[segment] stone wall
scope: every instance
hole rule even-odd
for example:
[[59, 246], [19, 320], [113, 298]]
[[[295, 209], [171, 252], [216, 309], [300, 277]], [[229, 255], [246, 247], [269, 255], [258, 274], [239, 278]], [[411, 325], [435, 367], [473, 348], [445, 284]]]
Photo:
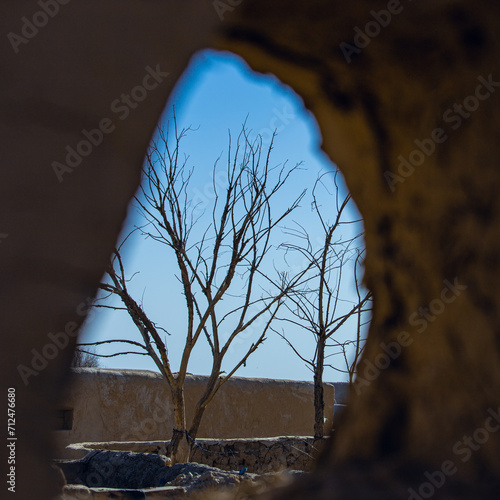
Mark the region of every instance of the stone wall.
[[321, 443], [314, 443], [313, 437], [278, 437], [274, 438], [222, 440], [205, 440], [197, 441], [190, 460], [225, 470], [237, 470], [243, 467], [248, 467], [248, 472], [260, 474], [288, 469], [293, 470], [307, 470], [311, 467]]
[[[247, 466], [247, 472], [258, 474], [281, 471], [286, 469], [302, 471], [309, 470], [327, 438], [317, 441], [307, 436], [280, 436], [271, 438], [247, 439], [197, 439], [190, 457], [190, 461], [229, 471], [237, 471]], [[71, 454], [75, 457], [82, 458], [89, 452], [93, 450], [128, 451], [135, 453], [149, 453], [170, 456], [170, 441], [155, 441], [147, 442], [134, 442], [80, 443], [70, 446]]]
[[[59, 430], [55, 431], [56, 458], [70, 458], [76, 455], [64, 449], [71, 443], [91, 442], [164, 440], [171, 437], [173, 425], [173, 409], [167, 384], [160, 374], [148, 371], [78, 368], [73, 371], [73, 383], [59, 410]], [[198, 436], [202, 438], [249, 438], [312, 435], [314, 420], [312, 383], [281, 380], [234, 378], [224, 385], [206, 410]], [[202, 392], [206, 380], [206, 376], [188, 375], [185, 384], [186, 410], [188, 423], [192, 417], [195, 404]], [[325, 413], [327, 429], [332, 422], [334, 403], [334, 385], [325, 383]]]

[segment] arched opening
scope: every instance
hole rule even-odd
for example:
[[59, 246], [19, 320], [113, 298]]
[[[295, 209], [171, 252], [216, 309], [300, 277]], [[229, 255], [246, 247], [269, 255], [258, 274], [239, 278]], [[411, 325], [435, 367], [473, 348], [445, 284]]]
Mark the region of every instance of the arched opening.
[[[238, 368], [234, 375], [240, 377], [314, 382], [314, 404], [304, 405], [301, 410], [312, 424], [299, 433], [321, 437], [332, 428], [334, 403], [345, 403], [345, 384], [354, 379], [356, 366], [364, 346], [370, 316], [369, 295], [362, 285], [364, 249], [362, 220], [348, 192], [341, 175], [320, 149], [321, 140], [316, 123], [297, 95], [274, 77], [254, 74], [237, 55], [206, 50], [195, 57], [171, 97], [159, 126], [175, 143], [173, 119], [178, 131], [192, 127], [186, 134], [180, 155], [185, 155], [188, 166], [185, 175], [194, 167], [185, 201], [195, 206], [197, 227], [208, 228], [216, 224], [210, 211], [215, 199], [213, 165], [223, 163], [228, 155], [228, 131], [231, 135], [231, 148], [236, 150], [236, 139], [244, 124], [247, 144], [258, 146], [263, 157], [269, 154], [271, 168], [291, 175], [281, 192], [273, 199], [272, 208], [281, 214], [298, 201], [292, 213], [274, 228], [265, 259], [260, 263], [254, 286], [264, 290], [251, 296], [250, 309], [260, 316], [233, 339], [220, 367], [221, 375]], [[122, 253], [128, 291], [153, 323], [160, 326], [173, 373], [181, 367], [189, 324], [186, 318], [186, 293], [174, 255], [143, 229], [131, 231], [145, 226], [142, 192], [130, 207], [129, 220], [118, 243], [126, 240]], [[133, 342], [142, 341], [133, 316], [116, 293], [113, 300], [100, 300], [107, 295], [108, 288], [101, 296], [79, 343], [98, 342], [97, 349], [103, 368], [159, 370], [154, 357], [116, 354], [138, 349], [120, 346], [117, 341]], [[188, 373], [209, 376], [214, 374], [213, 344], [228, 341], [234, 324], [228, 323], [218, 339], [198, 342], [189, 356]], [[271, 309], [262, 315], [258, 305], [270, 286], [285, 277], [296, 285], [279, 300], [281, 309], [270, 322]], [[249, 269], [241, 271], [242, 293], [228, 292], [218, 310], [219, 317], [231, 314], [244, 303]], [[284, 408], [284, 421], [299, 419]], [[260, 347], [247, 358], [248, 351], [254, 344]], [[285, 427], [278, 434], [290, 434], [293, 427]], [[329, 388], [338, 383], [336, 399]], [[262, 428], [263, 436], [272, 431]], [[268, 182], [276, 181], [272, 172]]]
[[[324, 217], [324, 208], [330, 201], [335, 202], [335, 186], [333, 181], [336, 168], [320, 149], [321, 137], [314, 118], [305, 109], [301, 100], [290, 88], [283, 85], [274, 77], [259, 75], [251, 71], [241, 59], [235, 55], [207, 50], [196, 55], [172, 95], [160, 124], [165, 128], [172, 115], [174, 105], [178, 128], [190, 127], [194, 129], [186, 137], [182, 153], [189, 155], [189, 163], [196, 167], [193, 190], [195, 202], [205, 206], [213, 195], [211, 181], [212, 167], [217, 158], [227, 156], [228, 130], [235, 137], [245, 120], [251, 140], [261, 135], [264, 149], [269, 146], [273, 132], [277, 132], [271, 159], [273, 165], [301, 163], [300, 168], [286, 186], [287, 192], [277, 202], [282, 204], [286, 197], [295, 198], [305, 189], [309, 190], [298, 211], [282, 224], [274, 236], [273, 249], [277, 259], [283, 259], [283, 249], [277, 249], [287, 238], [289, 242], [300, 244], [287, 229], [296, 231], [309, 225], [312, 230], [310, 237], [316, 248], [321, 235], [318, 218], [314, 208], [312, 193], [315, 180], [322, 175], [323, 186], [316, 188]], [[175, 301], [177, 311], [185, 306], [181, 292], [169, 295], [167, 288], [172, 276], [171, 270], [161, 263], [165, 255], [155, 242], [137, 234], [124, 250], [127, 257], [127, 268], [133, 273], [138, 273], [130, 284], [135, 294], [149, 306], [153, 318], [171, 324], [168, 301]], [[277, 335], [270, 335], [265, 348], [257, 351], [237, 375], [243, 376], [303, 380], [310, 380], [310, 371], [291, 351], [282, 362], [276, 364], [273, 353], [283, 350], [284, 344]], [[102, 309], [87, 322], [82, 343], [104, 338], [137, 338], [137, 332], [128, 315]], [[347, 240], [360, 235], [353, 244], [360, 254], [364, 253], [363, 226], [359, 213], [351, 199], [342, 220], [345, 225], [336, 232], [335, 238]], [[357, 300], [351, 264], [346, 264], [338, 315], [342, 317]], [[140, 369], [155, 369], [154, 363], [148, 358], [143, 359], [130, 356], [104, 359], [101, 366], [113, 368], [136, 367]], [[207, 374], [211, 368], [205, 350], [193, 353], [192, 362], [198, 373]], [[311, 338], [298, 328], [292, 338], [306, 353], [312, 345]], [[129, 210], [129, 222], [123, 234], [127, 234], [139, 221], [136, 203]], [[338, 334], [338, 341], [351, 340], [355, 326], [348, 324]], [[333, 371], [326, 381], [348, 381], [348, 375]], [[346, 198], [347, 189], [341, 176], [337, 174], [336, 180], [339, 185], [339, 197]], [[99, 352], [110, 354], [117, 350], [115, 345], [100, 346]], [[340, 359], [337, 368], [345, 368], [345, 361]], [[346, 222], [357, 221], [348, 228]], [[180, 324], [172, 330], [186, 328]], [[286, 264], [282, 262], [282, 270], [286, 270]], [[353, 359], [349, 348], [348, 359]], [[310, 351], [306, 357], [313, 357]]]

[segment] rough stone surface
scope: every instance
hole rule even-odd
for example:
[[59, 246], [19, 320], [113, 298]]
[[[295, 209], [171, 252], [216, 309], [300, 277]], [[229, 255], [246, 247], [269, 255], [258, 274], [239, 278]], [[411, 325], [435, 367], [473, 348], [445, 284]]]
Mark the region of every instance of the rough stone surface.
[[118, 488], [89, 488], [79, 485], [69, 485], [64, 488], [62, 493], [57, 500], [105, 500], [109, 499], [118, 500], [143, 500], [148, 499], [153, 500], [178, 500], [186, 498], [186, 489], [181, 487], [169, 487], [153, 488], [146, 490], [129, 490]]
[[231, 480], [227, 474], [223, 476], [214, 471], [205, 473], [197, 479], [190, 477], [183, 478], [183, 486], [168, 486], [138, 490], [131, 490], [112, 488], [89, 488], [78, 485], [69, 485], [65, 487], [63, 493], [57, 500], [103, 500], [107, 499], [122, 500], [178, 500], [188, 498], [192, 500], [247, 500], [275, 488], [290, 484], [299, 473], [291, 473], [269, 474], [256, 477], [244, 476]]
[[247, 467], [249, 472], [258, 473], [274, 472], [286, 469], [304, 471], [311, 468], [322, 444], [309, 437], [281, 437], [277, 438], [246, 440], [201, 440], [196, 443], [191, 456], [192, 460], [225, 470]]
[[104, 450], [93, 450], [80, 460], [68, 461], [58, 461], [57, 463], [65, 475], [68, 484], [79, 484], [90, 487], [100, 487], [134, 489], [148, 488], [163, 485], [171, 478], [171, 469], [167, 464], [167, 458], [161, 455], [126, 452], [119, 452]]
[[166, 486], [139, 490], [135, 490], [120, 488], [89, 488], [79, 485], [66, 485], [62, 494], [57, 500], [103, 500], [107, 499], [124, 500], [135, 500], [139, 499], [148, 500], [178, 500], [188, 498], [194, 500], [247, 500], [279, 486], [289, 484], [295, 479], [299, 477], [304, 473], [286, 471], [278, 474], [268, 474], [257, 476], [249, 474], [241, 475], [225, 473], [214, 468], [208, 468], [201, 474], [197, 475], [189, 472], [180, 475]]
[[[126, 500], [144, 498], [182, 498], [209, 490], [226, 490], [246, 483], [253, 488], [258, 483], [272, 482], [273, 475], [260, 476], [241, 470], [224, 470], [197, 463], [176, 464], [171, 467], [165, 464], [165, 458], [157, 455], [97, 450], [90, 452], [83, 460], [59, 462], [69, 484], [65, 488], [60, 500], [113, 498]], [[286, 472], [285, 476], [289, 478], [299, 473]]]
[[183, 486], [189, 483], [190, 487], [199, 483], [208, 484], [212, 481], [214, 486], [224, 483], [231, 484], [236, 484], [241, 481], [243, 475], [248, 479], [256, 476], [246, 471], [241, 475], [238, 470], [224, 470], [197, 463], [189, 463], [177, 464], [170, 466], [168, 458], [160, 455], [144, 453], [134, 453], [125, 451], [93, 450], [82, 459], [69, 461], [58, 461], [57, 465], [61, 468], [68, 484], [78, 484], [92, 488], [107, 488], [136, 489], [153, 488], [163, 486]]
[[[261, 474], [280, 471], [285, 469], [302, 471], [309, 470], [312, 466], [320, 451], [327, 442], [326, 438], [321, 442], [309, 437], [285, 437], [253, 439], [229, 439], [225, 440], [207, 439], [197, 440], [190, 457], [191, 461], [228, 471], [241, 469], [246, 466], [249, 473]], [[70, 447], [75, 454], [87, 454], [91, 450], [126, 451], [137, 453], [154, 454], [169, 456], [170, 452], [170, 445], [168, 441], [157, 441], [153, 442], [122, 442], [100, 443], [85, 443], [75, 444]]]

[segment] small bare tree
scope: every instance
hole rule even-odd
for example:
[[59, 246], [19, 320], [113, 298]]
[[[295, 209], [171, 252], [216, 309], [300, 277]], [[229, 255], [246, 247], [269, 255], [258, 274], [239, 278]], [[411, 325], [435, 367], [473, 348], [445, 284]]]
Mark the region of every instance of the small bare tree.
[[[174, 335], [167, 325], [160, 327], [148, 316], [143, 305], [133, 298], [129, 290], [127, 276], [119, 247], [115, 250], [108, 271], [108, 280], [99, 286], [102, 290], [120, 299], [124, 307], [114, 308], [126, 310], [140, 333], [141, 342], [123, 341], [140, 348], [142, 353], [151, 357], [169, 386], [173, 402], [175, 424], [171, 441], [173, 463], [186, 461], [197, 434], [205, 410], [223, 384], [239, 369], [262, 343], [287, 293], [300, 279], [299, 275], [290, 283], [284, 273], [272, 290], [264, 290], [258, 279], [264, 261], [271, 247], [270, 239], [274, 229], [298, 206], [304, 191], [274, 218], [271, 204], [297, 167], [288, 168], [286, 164], [273, 167], [271, 163], [274, 135], [268, 150], [263, 150], [261, 137], [251, 142], [244, 124], [234, 146], [230, 134], [226, 166], [221, 168], [217, 159], [212, 170], [212, 201], [209, 222], [203, 224], [204, 210], [195, 202], [189, 187], [195, 170], [187, 167], [188, 157], [181, 154], [180, 144], [189, 129], [178, 130], [174, 117], [174, 137], [169, 136], [169, 129], [159, 128], [147, 154], [144, 171], [144, 181], [135, 199], [145, 220], [144, 224], [136, 229], [144, 236], [164, 245], [165, 250], [175, 257], [178, 279], [185, 299], [187, 329], [178, 372], [173, 372], [165, 334]], [[191, 354], [201, 337], [207, 340], [212, 356], [212, 368], [204, 391], [197, 403], [191, 424], [187, 427], [184, 394], [184, 384]], [[260, 318], [265, 320], [258, 336], [228, 373], [222, 370], [222, 363], [233, 341]], [[228, 310], [222, 300], [237, 297], [239, 304]]]
[[[287, 255], [290, 252], [300, 255], [304, 264], [299, 272], [302, 285], [295, 288], [288, 294], [285, 304], [287, 314], [276, 319], [313, 334], [315, 344], [314, 356], [309, 359], [295, 347], [283, 330], [272, 329], [284, 339], [297, 355], [313, 371], [314, 387], [314, 409], [315, 413], [314, 436], [320, 439], [324, 434], [324, 394], [323, 377], [325, 366], [348, 374], [351, 383], [353, 379], [356, 366], [364, 345], [362, 335], [363, 327], [367, 321], [365, 316], [371, 309], [371, 294], [361, 289], [359, 274], [362, 253], [357, 245], [362, 233], [344, 240], [340, 233], [341, 226], [358, 222], [353, 220], [345, 221], [343, 216], [351, 199], [349, 194], [340, 200], [337, 171], [334, 175], [336, 210], [333, 220], [328, 220], [322, 212], [317, 193], [319, 186], [326, 187], [323, 182], [325, 175], [332, 177], [331, 173], [323, 174], [317, 179], [312, 192], [312, 209], [317, 217], [322, 229], [321, 236], [312, 238], [310, 229], [298, 224], [293, 228], [287, 228], [286, 233], [296, 239], [299, 243], [282, 243]], [[350, 260], [353, 265], [354, 281], [357, 299], [347, 312], [339, 312], [341, 303], [345, 302], [341, 296], [341, 285], [345, 277], [345, 267]], [[339, 331], [352, 318], [356, 318], [356, 327], [354, 339], [342, 342], [335, 338]], [[325, 362], [328, 358], [343, 353], [346, 370]], [[337, 348], [333, 353], [327, 353], [327, 347]]]

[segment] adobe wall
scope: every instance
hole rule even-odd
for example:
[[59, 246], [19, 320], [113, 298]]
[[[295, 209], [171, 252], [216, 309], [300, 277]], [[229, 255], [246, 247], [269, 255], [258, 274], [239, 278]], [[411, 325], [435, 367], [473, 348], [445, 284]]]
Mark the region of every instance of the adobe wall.
[[[80, 368], [73, 370], [73, 385], [59, 409], [73, 409], [72, 430], [59, 430], [55, 432], [57, 458], [70, 458], [74, 455], [64, 448], [71, 443], [92, 442], [168, 440], [171, 436], [173, 425], [173, 409], [168, 386], [160, 374], [149, 371]], [[249, 438], [283, 436], [306, 436], [312, 434], [314, 422], [313, 399], [313, 385], [309, 382], [232, 377], [220, 390], [205, 412], [198, 438]], [[207, 376], [188, 375], [185, 384], [186, 408], [188, 423], [192, 417], [195, 404], [202, 392]], [[327, 424], [332, 422], [334, 401], [334, 385], [325, 383], [325, 413]]]
[[[83, 321], [86, 301], [94, 296], [139, 181], [144, 152], [165, 102], [196, 50], [212, 46], [241, 55], [254, 70], [273, 74], [296, 91], [319, 123], [325, 153], [340, 166], [365, 222], [367, 251], [365, 283], [374, 296], [374, 310], [367, 345], [360, 363], [360, 377], [339, 426], [334, 448], [315, 473], [280, 498], [330, 498], [334, 489], [339, 500], [369, 496], [354, 489], [376, 487], [382, 499], [403, 498], [394, 485], [400, 478], [396, 470], [414, 470], [413, 483], [416, 488], [426, 472], [440, 469], [459, 438], [473, 434], [497, 406], [500, 389], [500, 293], [500, 208], [498, 54], [500, 50], [500, 5], [491, 1], [427, 0], [420, 2], [286, 0], [221, 3], [229, 9], [224, 20], [212, 2], [59, 0], [60, 14], [34, 37], [11, 45], [12, 36], [19, 36], [25, 22], [44, 14], [36, 1], [3, 2], [0, 32], [6, 34], [0, 53], [1, 66], [6, 76], [1, 82], [0, 184], [2, 305], [0, 316], [6, 347], [0, 373], [4, 393], [16, 389], [17, 479], [19, 498], [48, 500], [54, 496], [55, 475], [49, 468], [51, 415], [66, 384], [78, 325]], [[126, 120], [114, 120], [115, 131], [78, 166], [68, 166], [61, 184], [50, 166], [66, 160], [66, 148], [85, 144], [82, 133], [110, 123], [110, 103], [142, 82], [149, 67], [169, 76]], [[467, 498], [496, 498], [500, 482], [500, 443], [497, 435], [475, 450], [453, 478]], [[372, 14], [390, 7], [395, 19], [372, 39], [365, 34], [361, 49], [358, 30], [374, 25]], [[388, 343], [399, 342], [401, 333], [413, 336], [378, 374], [370, 370]], [[55, 357], [49, 334], [65, 332], [68, 345]], [[430, 306], [440, 311], [417, 329], [411, 319]], [[457, 283], [452, 303], [445, 283]], [[490, 477], [489, 494], [477, 493]], [[42, 351], [49, 355], [42, 364], [34, 355]], [[450, 479], [438, 495], [452, 488]], [[354, 51], [346, 59], [345, 44]]]

